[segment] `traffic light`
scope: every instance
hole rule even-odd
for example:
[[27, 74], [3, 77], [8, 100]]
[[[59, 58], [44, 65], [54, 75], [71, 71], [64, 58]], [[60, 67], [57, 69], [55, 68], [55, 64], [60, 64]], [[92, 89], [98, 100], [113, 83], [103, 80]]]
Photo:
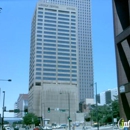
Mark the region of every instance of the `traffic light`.
[[24, 112], [27, 113], [28, 113], [28, 109], [24, 109]]
[[20, 109], [14, 109], [14, 113], [19, 113], [20, 111]]
[[48, 113], [50, 113], [50, 108], [48, 108]]
[[72, 122], [72, 121], [70, 117], [68, 117], [68, 121], [71, 122]]

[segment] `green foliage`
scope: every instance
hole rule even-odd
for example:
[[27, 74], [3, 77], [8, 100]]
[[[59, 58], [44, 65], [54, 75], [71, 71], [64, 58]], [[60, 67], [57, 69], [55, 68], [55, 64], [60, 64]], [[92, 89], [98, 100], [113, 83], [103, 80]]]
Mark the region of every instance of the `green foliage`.
[[84, 119], [86, 120], [84, 121], [88, 122], [92, 119], [89, 117], [88, 117]]
[[40, 123], [38, 118], [35, 114], [31, 113], [27, 113], [23, 118], [23, 123], [27, 125], [33, 124], [38, 125], [40, 124], [38, 123]]
[[101, 125], [103, 124], [112, 123], [113, 119], [112, 121], [113, 118], [117, 118], [117, 121], [120, 117], [119, 116], [119, 105], [118, 98], [119, 97], [115, 96], [115, 100], [110, 102], [111, 103], [106, 105], [100, 106], [98, 106], [96, 110], [96, 106], [94, 105], [92, 105], [90, 109], [91, 109], [90, 112], [90, 116], [92, 121], [97, 122], [97, 112], [98, 114], [98, 121]]

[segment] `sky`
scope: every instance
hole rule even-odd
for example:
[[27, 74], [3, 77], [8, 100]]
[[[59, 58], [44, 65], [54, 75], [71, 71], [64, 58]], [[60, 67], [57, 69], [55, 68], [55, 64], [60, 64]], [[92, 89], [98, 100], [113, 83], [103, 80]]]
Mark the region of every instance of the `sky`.
[[[33, 15], [37, 0], [0, 0], [0, 6], [2, 9], [0, 15], [0, 79], [12, 79], [12, 82], [4, 81], [0, 81], [0, 90], [1, 88], [0, 97], [0, 108], [2, 108], [3, 102], [3, 91], [5, 91], [5, 105], [7, 110], [14, 110], [14, 104], [17, 100], [20, 94], [24, 94], [28, 93], [29, 75], [29, 67], [30, 45], [31, 23]], [[91, 0], [92, 30], [93, 57], [94, 69], [94, 80], [97, 84], [97, 92], [99, 93], [117, 87], [117, 83], [116, 66], [115, 55], [113, 27], [112, 1], [113, 0]], [[14, 116], [14, 113], [5, 112], [5, 117], [10, 117]]]

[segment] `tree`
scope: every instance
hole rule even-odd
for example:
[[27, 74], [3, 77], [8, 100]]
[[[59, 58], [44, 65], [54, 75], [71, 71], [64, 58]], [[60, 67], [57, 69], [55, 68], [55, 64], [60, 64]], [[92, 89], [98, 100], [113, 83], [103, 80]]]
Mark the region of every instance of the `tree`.
[[106, 104], [102, 106], [98, 106], [97, 111], [96, 110], [96, 106], [94, 105], [93, 104], [90, 108], [90, 117], [92, 121], [96, 122], [96, 118], [97, 116], [96, 116], [98, 112], [98, 121], [100, 124], [112, 123], [114, 121], [111, 119], [116, 118], [117, 118], [118, 121], [119, 119], [119, 107], [118, 96], [115, 96], [115, 98], [113, 102], [112, 100], [110, 104]]
[[27, 125], [33, 124], [38, 125], [39, 125], [40, 122], [38, 118], [35, 114], [31, 113], [27, 113], [23, 118], [23, 123]]

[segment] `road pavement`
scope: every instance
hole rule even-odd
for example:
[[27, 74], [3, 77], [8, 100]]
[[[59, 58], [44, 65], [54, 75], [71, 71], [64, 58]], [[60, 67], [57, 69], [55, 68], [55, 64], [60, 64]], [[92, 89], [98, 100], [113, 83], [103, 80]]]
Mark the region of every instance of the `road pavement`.
[[[71, 130], [98, 130], [97, 128], [98, 127], [91, 127], [91, 129], [89, 125], [88, 127], [90, 128], [86, 129], [83, 129], [83, 126], [81, 126], [77, 127], [73, 128], [75, 129], [71, 128]], [[99, 130], [119, 130], [118, 128], [114, 129], [113, 126], [102, 126], [98, 128], [100, 129]], [[55, 130], [69, 130], [69, 128], [64, 129], [64, 128], [60, 129], [52, 129]], [[20, 128], [19, 130], [26, 130], [24, 128]], [[33, 130], [33, 128], [28, 129], [31, 130]]]

